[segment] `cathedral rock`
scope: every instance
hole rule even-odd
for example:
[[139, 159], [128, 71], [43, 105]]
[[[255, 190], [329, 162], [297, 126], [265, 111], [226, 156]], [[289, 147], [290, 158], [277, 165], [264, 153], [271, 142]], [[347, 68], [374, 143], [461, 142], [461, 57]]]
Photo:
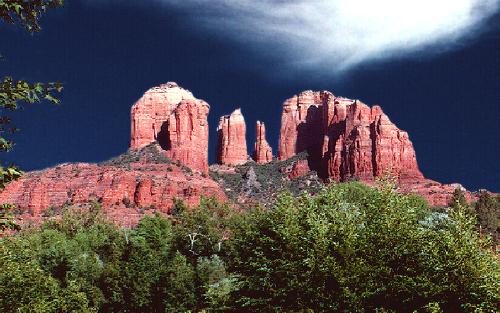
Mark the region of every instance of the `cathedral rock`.
[[398, 129], [382, 111], [379, 106], [369, 107], [360, 101], [335, 96], [331, 93], [326, 91], [321, 92], [305, 91], [284, 102], [283, 109], [278, 156], [280, 160], [285, 160], [303, 151], [307, 151], [309, 155], [309, 166], [324, 178], [330, 178], [337, 181], [343, 181], [355, 178], [368, 181], [386, 174], [390, 174], [397, 177], [401, 180], [414, 180], [423, 179], [423, 175], [419, 170], [414, 149], [407, 133]]
[[[214, 180], [208, 174], [208, 123], [209, 105], [175, 83], [168, 83], [149, 89], [132, 107], [130, 149], [124, 154], [101, 164], [76, 163], [59, 165], [49, 169], [27, 173], [0, 192], [0, 203], [14, 203], [23, 215], [41, 220], [51, 208], [60, 208], [66, 205], [82, 205], [94, 200], [101, 203], [107, 215], [119, 223], [128, 226], [136, 224], [142, 215], [156, 212], [169, 213], [176, 198], [183, 199], [189, 205], [198, 204], [202, 196], [214, 196], [224, 202], [233, 190], [227, 188], [221, 180]], [[344, 181], [355, 179], [370, 183], [377, 177], [389, 174], [398, 178], [400, 192], [421, 194], [432, 205], [447, 205], [454, 190], [462, 187], [458, 184], [443, 184], [425, 178], [419, 170], [414, 149], [407, 133], [397, 128], [378, 106], [369, 107], [360, 101], [336, 96], [327, 91], [317, 92], [305, 91], [283, 102], [277, 162], [265, 167], [273, 159], [271, 147], [266, 139], [265, 125], [258, 121], [256, 125], [256, 138], [253, 156], [261, 174], [267, 171], [261, 178], [256, 177], [252, 162], [245, 165], [251, 169], [241, 179], [253, 179], [252, 186], [261, 186], [259, 180], [276, 174], [276, 167], [284, 175], [283, 179], [308, 181], [307, 175], [314, 175], [313, 169], [323, 181]], [[249, 162], [246, 139], [246, 125], [242, 112], [238, 109], [231, 114], [220, 118], [215, 162], [225, 166], [213, 166], [214, 172], [218, 168], [226, 173], [236, 173], [236, 166]], [[307, 150], [307, 159], [287, 160]], [[237, 195], [236, 201], [245, 200], [249, 192]], [[476, 197], [474, 193], [465, 192], [468, 201]]]
[[175, 83], [171, 82], [149, 89], [131, 108], [131, 130], [130, 149], [139, 149], [157, 141], [162, 148], [167, 151], [167, 155], [174, 160], [178, 161], [191, 168], [206, 173], [208, 172], [208, 123], [207, 119], [210, 107], [205, 101], [196, 99], [192, 93], [180, 87]]

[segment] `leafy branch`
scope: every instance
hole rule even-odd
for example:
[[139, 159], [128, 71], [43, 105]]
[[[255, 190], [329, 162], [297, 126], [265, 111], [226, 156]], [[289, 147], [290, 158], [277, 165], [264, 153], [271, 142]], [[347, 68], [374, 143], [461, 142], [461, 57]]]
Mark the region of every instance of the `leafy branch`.
[[64, 4], [64, 0], [0, 0], [0, 18], [10, 24], [18, 23], [30, 33], [37, 32], [40, 30], [40, 26], [38, 22], [39, 19], [48, 9], [60, 7]]
[[[8, 152], [12, 150], [15, 143], [4, 136], [18, 132], [17, 128], [11, 125], [12, 120], [6, 113], [18, 110], [21, 102], [32, 104], [47, 101], [56, 104], [60, 102], [53, 94], [61, 92], [63, 88], [61, 83], [42, 83], [40, 82], [32, 83], [22, 80], [14, 80], [11, 76], [6, 76], [0, 82], [0, 152]], [[18, 24], [31, 33], [40, 31], [39, 19], [48, 9], [60, 7], [64, 4], [64, 0], [0, 0], [0, 19], [9, 24]], [[18, 167], [11, 165], [4, 167], [0, 161], [0, 191], [4, 189], [6, 185], [21, 176], [22, 172]], [[12, 220], [10, 212], [14, 207], [12, 204], [4, 204], [0, 206], [0, 232], [7, 228], [16, 228], [16, 224]]]

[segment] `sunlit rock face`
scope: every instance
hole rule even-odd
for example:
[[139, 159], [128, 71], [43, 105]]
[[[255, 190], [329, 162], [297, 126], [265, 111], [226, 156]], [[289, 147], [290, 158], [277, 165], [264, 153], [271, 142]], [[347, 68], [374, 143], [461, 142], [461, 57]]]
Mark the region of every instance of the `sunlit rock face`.
[[205, 101], [196, 99], [191, 92], [180, 87], [175, 82], [171, 82], [149, 89], [133, 106], [131, 110], [131, 130], [130, 149], [139, 149], [153, 142], [158, 142], [162, 148], [168, 152], [168, 156], [174, 160], [179, 161], [190, 168], [206, 173], [208, 169], [208, 123], [207, 119], [210, 107]]
[[24, 216], [36, 220], [46, 216], [52, 208], [60, 208], [66, 205], [82, 205], [94, 200], [102, 205], [105, 214], [118, 224], [126, 226], [134, 226], [143, 215], [158, 212], [169, 214], [175, 199], [181, 199], [190, 205], [198, 204], [202, 196], [214, 196], [223, 202], [227, 198], [217, 183], [204, 175], [172, 162], [164, 156], [160, 147], [156, 145], [146, 147], [155, 157], [146, 157], [147, 153], [142, 150], [136, 153], [120, 156], [117, 160], [103, 164], [90, 164], [84, 163], [64, 164], [45, 170], [28, 173], [18, 180], [8, 185], [0, 194], [0, 203], [14, 203]]
[[262, 164], [270, 162], [273, 158], [272, 151], [271, 147], [267, 141], [266, 136], [265, 125], [263, 122], [257, 121], [256, 126], [256, 139], [253, 158], [256, 163]]
[[[298, 177], [309, 169], [315, 170], [324, 180], [342, 181], [357, 180], [372, 184], [376, 178], [388, 175], [398, 179], [398, 191], [422, 195], [431, 205], [443, 206], [448, 204], [455, 189], [460, 188], [460, 184], [444, 184], [425, 178], [418, 168], [415, 151], [407, 133], [394, 125], [379, 106], [370, 107], [360, 101], [336, 96], [329, 91], [305, 91], [285, 101], [283, 107], [279, 143], [278, 160], [286, 160], [303, 151], [307, 151], [309, 155], [307, 165], [303, 160], [291, 173], [291, 177]], [[473, 201], [477, 194], [465, 191], [467, 201]]]
[[173, 160], [179, 161], [194, 170], [200, 171], [203, 173], [208, 173], [208, 147], [209, 129], [207, 119], [209, 110], [209, 106], [206, 102], [199, 100], [182, 100], [169, 117], [166, 134], [161, 134], [166, 137], [166, 145], [164, 146], [167, 151], [167, 155]]
[[219, 121], [219, 124], [217, 129], [218, 137], [218, 143], [216, 151], [216, 160], [218, 164], [225, 165], [238, 165], [246, 163], [248, 160], [248, 156], [246, 138], [246, 126], [245, 121], [240, 109], [237, 109], [229, 115], [222, 116]]
[[[149, 89], [133, 106], [131, 112], [131, 138], [129, 151], [113, 160], [99, 164], [78, 163], [61, 165], [41, 171], [30, 172], [0, 191], [0, 203], [10, 203], [16, 205], [21, 217], [37, 222], [50, 215], [53, 210], [68, 205], [84, 205], [95, 200], [102, 205], [107, 216], [120, 225], [134, 226], [143, 215], [158, 212], [169, 214], [175, 199], [182, 199], [189, 205], [198, 204], [202, 196], [214, 196], [222, 201], [227, 200], [225, 182], [212, 180], [208, 174], [209, 127], [207, 120], [210, 108], [206, 102], [195, 98], [192, 93], [172, 82]], [[372, 186], [376, 178], [389, 175], [398, 179], [398, 191], [418, 194], [427, 199], [430, 205], [443, 206], [448, 204], [455, 188], [463, 188], [458, 184], [443, 184], [424, 178], [418, 166], [414, 149], [407, 133], [392, 123], [379, 106], [370, 107], [360, 101], [336, 96], [330, 92], [305, 91], [284, 101], [277, 158], [285, 163], [283, 179], [290, 182], [303, 179], [306, 183], [313, 172], [317, 182], [360, 180]], [[246, 125], [241, 110], [237, 109], [229, 115], [222, 116], [217, 128], [218, 136], [215, 161], [220, 164], [212, 167], [212, 171], [222, 175], [236, 174], [249, 159], [246, 140]], [[272, 149], [267, 140], [264, 123], [256, 122], [256, 139], [253, 154], [254, 161], [244, 165], [248, 170], [245, 175], [249, 188], [258, 190], [266, 178], [275, 175], [279, 162], [273, 162]], [[465, 191], [466, 200], [471, 201], [477, 198], [477, 194]], [[236, 197], [257, 202], [263, 199], [249, 199], [246, 193]], [[304, 158], [289, 159], [304, 151]], [[261, 177], [257, 176], [254, 166], [258, 166]]]
[[344, 181], [354, 178], [366, 181], [388, 174], [404, 179], [423, 178], [417, 163], [414, 149], [407, 133], [398, 129], [383, 112], [379, 106], [370, 107], [358, 100], [353, 100], [335, 96], [331, 93], [326, 91], [321, 92], [305, 91], [284, 102], [278, 156], [280, 160], [285, 160], [303, 151], [308, 151], [310, 158], [309, 166], [318, 172], [321, 177], [328, 178], [338, 181]]

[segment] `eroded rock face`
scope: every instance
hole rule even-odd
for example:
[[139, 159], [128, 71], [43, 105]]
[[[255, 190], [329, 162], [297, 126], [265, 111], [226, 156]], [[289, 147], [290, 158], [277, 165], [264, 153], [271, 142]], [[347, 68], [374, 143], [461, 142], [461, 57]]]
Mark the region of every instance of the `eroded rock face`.
[[265, 125], [263, 122], [257, 121], [256, 126], [256, 139], [253, 158], [255, 162], [261, 164], [271, 162], [273, 157], [272, 153], [272, 149], [266, 139]]
[[322, 137], [322, 114], [321, 109], [322, 105], [331, 94], [327, 92], [323, 92], [319, 93], [310, 91], [305, 91], [285, 101], [283, 107], [279, 142], [278, 159], [285, 160], [313, 146], [320, 146]]
[[338, 97], [329, 92], [318, 92], [306, 91], [286, 101], [283, 106], [279, 158], [283, 160], [303, 151], [308, 151], [310, 156], [309, 163], [311, 169], [316, 170], [321, 177], [328, 178], [338, 181], [344, 181], [355, 178], [365, 181], [370, 181], [387, 173], [402, 179], [423, 179], [423, 175], [419, 171], [414, 150], [407, 133], [398, 129], [382, 111], [377, 105], [371, 108], [358, 100], [354, 100]]
[[218, 164], [227, 165], [238, 165], [246, 163], [248, 160], [248, 156], [246, 140], [246, 126], [245, 121], [240, 109], [237, 109], [229, 115], [221, 116], [217, 130], [218, 134], [218, 142], [216, 160]]
[[166, 124], [172, 112], [182, 100], [196, 100], [192, 93], [180, 87], [175, 82], [170, 82], [150, 89], [131, 107], [131, 133], [130, 148], [135, 149], [139, 149], [149, 144], [160, 140], [161, 134], [166, 132]]
[[[168, 214], [176, 197], [182, 199], [189, 205], [196, 205], [202, 196], [215, 196], [222, 201], [226, 199], [224, 192], [234, 192], [234, 186], [220, 185], [205, 175], [208, 171], [208, 121], [209, 105], [173, 82], [149, 89], [132, 108], [131, 115], [132, 126], [130, 150], [116, 160], [102, 164], [66, 164], [42, 171], [28, 173], [19, 180], [11, 183], [0, 194], [0, 203], [16, 204], [23, 216], [41, 220], [48, 208], [83, 204], [93, 200], [100, 202], [110, 218], [123, 226], [134, 226], [143, 215], [158, 211]], [[338, 97], [327, 91], [319, 92], [305, 91], [284, 102], [278, 156], [289, 165], [279, 171], [277, 185], [285, 181], [290, 186], [304, 179], [307, 186], [312, 182], [307, 176], [314, 171], [324, 180], [346, 181], [354, 178], [373, 185], [374, 178], [389, 174], [398, 178], [400, 192], [421, 194], [432, 205], [448, 205], [457, 184], [443, 184], [424, 178], [418, 167], [414, 150], [407, 133], [397, 128], [378, 106], [370, 107], [357, 100]], [[221, 117], [218, 127], [217, 165], [211, 168], [220, 175], [237, 175], [241, 169], [233, 166], [248, 162], [245, 120], [239, 109], [230, 115]], [[272, 150], [266, 139], [264, 123], [257, 122], [254, 160], [261, 164], [272, 161]], [[246, 204], [251, 193], [270, 182], [257, 180], [256, 171], [252, 168], [241, 178], [247, 180], [242, 191]], [[307, 151], [307, 160], [299, 159], [290, 164], [288, 159], [303, 151]], [[269, 188], [265, 201], [271, 201], [276, 192]], [[474, 193], [464, 192], [470, 202], [476, 198]], [[269, 163], [269, 173], [275, 175], [275, 164]], [[266, 166], [258, 166], [260, 172]], [[321, 182], [314, 173], [315, 181]]]
[[163, 149], [168, 151], [168, 155], [173, 159], [181, 162], [192, 169], [206, 173], [208, 169], [208, 124], [207, 119], [209, 110], [209, 106], [206, 102], [196, 99], [191, 92], [180, 87], [174, 81], [150, 89], [134, 104], [131, 110], [131, 132], [130, 149], [139, 149], [157, 141]]
[[304, 176], [310, 172], [310, 169], [307, 160], [297, 160], [292, 164], [290, 172], [288, 174], [288, 178], [291, 179], [295, 179]]
[[169, 118], [167, 125], [166, 142], [166, 146], [167, 154], [171, 159], [180, 161], [185, 165], [193, 169], [198, 170], [204, 173], [208, 173], [208, 147], [209, 129], [207, 119], [209, 111], [209, 105], [205, 102], [201, 100], [182, 100], [179, 104], [173, 111]]
[[18, 180], [8, 185], [5, 190], [0, 193], [0, 203], [14, 203], [25, 217], [37, 219], [44, 215], [50, 207], [59, 208], [64, 205], [75, 205], [87, 203], [92, 200], [100, 202], [105, 210], [105, 214], [120, 225], [129, 226], [135, 225], [144, 214], [149, 214], [157, 211], [168, 214], [175, 198], [183, 199], [188, 205], [195, 205], [199, 203], [201, 196], [214, 196], [223, 201], [227, 198], [216, 182], [205, 176], [188, 170], [184, 167], [164, 162], [156, 162], [149, 160], [131, 158], [131, 162], [125, 164], [103, 165], [81, 163], [61, 165], [47, 170], [28, 173]]

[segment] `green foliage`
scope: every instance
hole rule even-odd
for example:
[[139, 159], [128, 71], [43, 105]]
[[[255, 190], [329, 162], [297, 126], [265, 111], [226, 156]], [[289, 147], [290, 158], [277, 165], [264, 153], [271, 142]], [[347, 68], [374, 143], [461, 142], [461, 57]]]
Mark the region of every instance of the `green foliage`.
[[31, 32], [36, 32], [40, 30], [40, 26], [38, 21], [42, 14], [46, 12], [48, 9], [55, 8], [62, 6], [64, 2], [63, 0], [0, 0], [0, 18], [6, 22], [11, 24], [18, 23], [28, 31]]
[[222, 252], [225, 242], [229, 237], [229, 227], [231, 223], [232, 211], [229, 205], [220, 203], [214, 198], [203, 198], [199, 206], [194, 210], [184, 210], [177, 215], [175, 227], [177, 249], [187, 256], [194, 262], [200, 257], [208, 257]]
[[[500, 272], [498, 264], [489, 247], [489, 242], [478, 237], [475, 220], [460, 206], [449, 212], [432, 212], [421, 197], [396, 194], [390, 181], [381, 181], [376, 189], [357, 183], [332, 185], [315, 196], [305, 194], [297, 198], [288, 193], [280, 196], [272, 209], [256, 208], [242, 213], [211, 198], [203, 199], [199, 207], [189, 208], [177, 200], [178, 213], [168, 219], [160, 215], [144, 216], [134, 229], [122, 229], [104, 220], [97, 202], [88, 208], [66, 208], [62, 218], [49, 220], [41, 228], [23, 232], [0, 241], [0, 287], [0, 312], [222, 312], [483, 312], [498, 312]], [[481, 203], [491, 203], [485, 196]]]
[[467, 207], [468, 205], [466, 200], [465, 195], [461, 188], [456, 188], [453, 193], [452, 196], [452, 197], [448, 205], [448, 206], [452, 208], [457, 209], [461, 207]]
[[[289, 159], [282, 161], [274, 160], [265, 164], [258, 164], [252, 161], [246, 163], [242, 165], [235, 166], [235, 173], [228, 173], [213, 171], [209, 173], [212, 179], [221, 183], [223, 186], [227, 195], [234, 200], [238, 199], [241, 195], [250, 196], [254, 199], [258, 199], [261, 205], [270, 205], [279, 193], [285, 190], [291, 192], [297, 196], [304, 192], [308, 192], [313, 193], [318, 192], [323, 184], [314, 171], [299, 179], [289, 180], [286, 168], [290, 169], [294, 162], [302, 160], [306, 160], [308, 156], [307, 152], [303, 152]], [[250, 170], [255, 173], [255, 182], [249, 175]]]
[[[74, 213], [66, 212], [64, 220], [47, 222], [42, 229], [15, 237], [7, 238], [2, 241], [0, 253], [0, 266], [3, 270], [0, 274], [0, 285], [10, 287], [0, 289], [0, 311], [5, 312], [97, 312], [97, 308], [104, 302], [101, 290], [95, 286], [104, 268], [108, 263], [113, 251], [117, 249], [116, 242], [120, 237], [119, 232], [113, 225], [105, 223], [98, 213], [91, 213], [87, 216], [80, 211]], [[85, 217], [80, 223], [76, 223], [77, 217]]]
[[104, 162], [100, 163], [101, 166], [111, 166], [129, 168], [132, 163], [140, 162], [141, 161], [147, 164], [173, 164], [172, 160], [160, 152], [158, 144], [154, 143], [148, 145], [139, 150], [130, 150], [123, 154], [119, 156]]
[[493, 236], [494, 241], [496, 242], [500, 241], [500, 196], [498, 195], [494, 197], [489, 193], [485, 191], [480, 193], [479, 198], [475, 205], [475, 208], [479, 223], [482, 229]]
[[15, 206], [10, 204], [2, 204], [4, 205], [0, 205], [0, 234], [4, 232], [4, 231], [8, 229], [15, 230], [19, 230], [20, 226], [14, 222], [13, 218], [14, 218], [13, 214], [11, 213], [15, 208]]
[[[42, 100], [47, 100], [53, 103], [60, 103], [53, 95], [54, 92], [60, 92], [62, 89], [62, 85], [58, 83], [51, 83], [47, 84], [41, 83], [29, 83], [25, 81], [16, 81], [15, 83], [11, 77], [5, 77], [0, 84], [0, 108], [3, 113], [7, 111], [13, 111], [19, 109], [19, 101], [30, 103], [36, 103]], [[0, 152], [7, 152], [12, 150], [14, 143], [10, 140], [4, 137], [6, 133], [11, 134], [18, 130], [14, 127], [10, 127], [11, 119], [3, 114], [0, 118]], [[0, 163], [0, 189], [4, 188], [6, 184], [20, 177], [22, 173], [16, 166], [3, 167]]]
[[320, 312], [393, 310], [400, 311], [425, 310], [436, 305], [448, 312], [466, 311], [466, 306], [483, 305], [487, 310], [494, 311], [498, 302], [498, 289], [499, 269], [494, 257], [484, 250], [487, 245], [476, 233], [473, 222], [463, 210], [454, 211], [451, 216], [431, 222], [434, 217], [420, 199], [394, 193], [389, 184], [381, 189], [372, 189], [357, 183], [349, 183], [330, 187], [314, 197], [305, 195], [297, 199], [289, 195], [280, 196], [273, 210], [254, 213], [250, 219], [235, 230], [231, 241], [232, 251], [227, 268], [240, 278], [240, 288], [232, 294], [236, 307], [242, 307], [249, 311], [300, 311], [310, 309]]

